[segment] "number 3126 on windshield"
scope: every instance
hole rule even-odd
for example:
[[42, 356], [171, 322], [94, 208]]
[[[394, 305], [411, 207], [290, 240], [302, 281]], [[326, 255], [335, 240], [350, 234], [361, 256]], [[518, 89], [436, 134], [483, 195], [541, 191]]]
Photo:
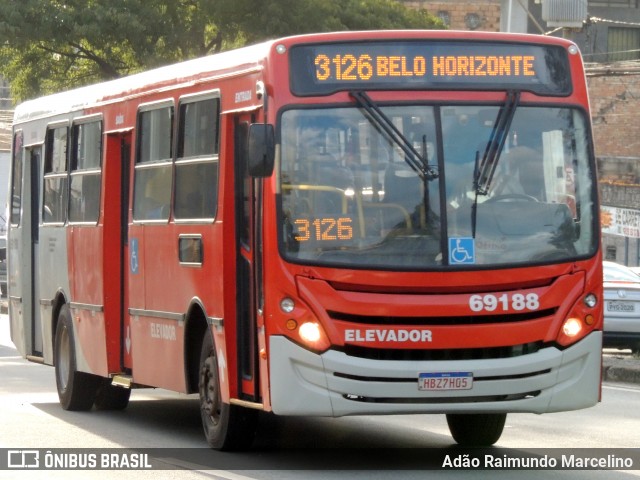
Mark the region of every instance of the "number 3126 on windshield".
[[296, 228], [295, 240], [300, 242], [315, 241], [319, 242], [332, 241], [347, 241], [353, 239], [353, 219], [349, 217], [336, 217], [326, 216], [315, 218], [299, 218], [294, 220], [294, 224]]

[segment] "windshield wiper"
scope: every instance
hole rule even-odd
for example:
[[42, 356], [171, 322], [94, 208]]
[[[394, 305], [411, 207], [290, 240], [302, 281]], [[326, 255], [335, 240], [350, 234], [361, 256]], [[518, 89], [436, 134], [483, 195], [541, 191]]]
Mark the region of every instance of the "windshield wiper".
[[500, 109], [494, 123], [493, 128], [482, 159], [480, 162], [479, 151], [476, 151], [475, 164], [473, 182], [475, 196], [474, 197], [474, 202], [471, 207], [471, 216], [472, 238], [476, 237], [478, 197], [480, 195], [487, 195], [501, 154], [508, 135], [509, 130], [519, 102], [520, 96], [520, 91], [509, 90], [507, 93], [505, 103]]
[[405, 161], [418, 175], [424, 181], [438, 178], [437, 167], [429, 164], [426, 155], [426, 151], [422, 153], [418, 152], [411, 143], [398, 129], [393, 123], [391, 119], [378, 107], [366, 93], [361, 91], [352, 91], [348, 93], [355, 99], [358, 104], [367, 114], [369, 119], [375, 127], [379, 129], [405, 153]]
[[520, 98], [520, 91], [508, 90], [504, 105], [500, 108], [482, 159], [477, 166], [474, 173], [474, 188], [476, 195], [487, 195], [499, 160], [508, 135], [509, 129], [515, 114]]

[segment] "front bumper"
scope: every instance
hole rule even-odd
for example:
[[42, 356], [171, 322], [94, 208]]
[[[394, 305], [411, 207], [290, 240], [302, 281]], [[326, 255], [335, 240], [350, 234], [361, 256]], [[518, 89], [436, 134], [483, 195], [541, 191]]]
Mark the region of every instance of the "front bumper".
[[[544, 348], [535, 353], [512, 358], [444, 361], [401, 361], [373, 360], [347, 356], [342, 352], [331, 350], [319, 355], [309, 351], [281, 336], [275, 336], [270, 339], [270, 370], [271, 404], [274, 413], [281, 415], [300, 415], [337, 416], [371, 414], [447, 413], [500, 413], [519, 412], [544, 413], [586, 408], [598, 402], [600, 392], [602, 332], [596, 331], [565, 350], [552, 347]], [[473, 372], [474, 380], [471, 390], [418, 391], [418, 377], [421, 372]]]

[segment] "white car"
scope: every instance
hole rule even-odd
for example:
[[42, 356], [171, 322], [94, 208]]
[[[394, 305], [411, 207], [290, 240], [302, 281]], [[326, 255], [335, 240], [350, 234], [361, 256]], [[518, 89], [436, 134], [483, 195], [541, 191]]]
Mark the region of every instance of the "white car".
[[636, 354], [640, 353], [640, 277], [629, 268], [619, 264], [605, 261], [603, 263], [604, 271], [604, 348], [630, 349]]

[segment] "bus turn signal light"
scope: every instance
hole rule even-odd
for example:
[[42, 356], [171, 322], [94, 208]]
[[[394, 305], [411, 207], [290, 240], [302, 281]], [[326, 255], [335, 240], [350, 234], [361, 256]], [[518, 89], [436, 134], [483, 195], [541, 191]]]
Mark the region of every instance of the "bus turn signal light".
[[298, 326], [298, 323], [293, 319], [288, 319], [286, 323], [286, 328], [291, 331], [295, 330]]

